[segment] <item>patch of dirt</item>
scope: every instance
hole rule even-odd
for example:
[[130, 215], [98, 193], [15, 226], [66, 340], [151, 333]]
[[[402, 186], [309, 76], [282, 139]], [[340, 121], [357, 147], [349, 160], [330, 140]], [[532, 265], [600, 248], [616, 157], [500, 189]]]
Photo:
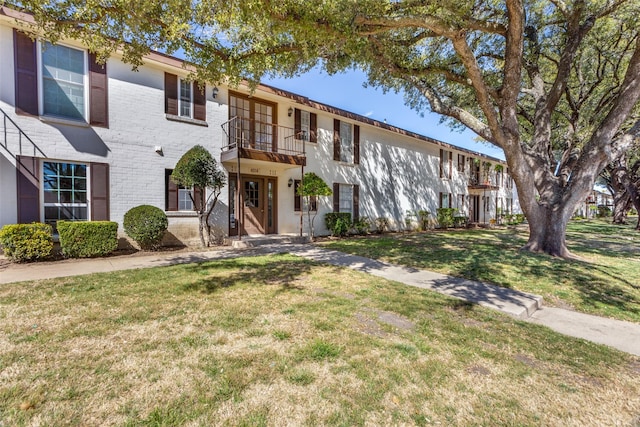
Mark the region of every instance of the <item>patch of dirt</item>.
[[467, 372], [473, 374], [484, 376], [488, 376], [491, 375], [491, 371], [485, 367], [480, 365], [472, 365], [466, 369]]
[[526, 355], [521, 353], [518, 353], [513, 356], [515, 360], [516, 360], [533, 368], [537, 368], [539, 364], [536, 360]]
[[637, 360], [630, 362], [629, 365], [628, 365], [631, 372], [637, 375], [640, 375], [640, 360]]
[[415, 329], [415, 324], [408, 319], [395, 313], [383, 311], [374, 310], [368, 309], [370, 310], [359, 311], [355, 316], [358, 323], [358, 329], [365, 334], [383, 338], [389, 336], [390, 334], [383, 330], [380, 323], [391, 326], [398, 330], [408, 331]]

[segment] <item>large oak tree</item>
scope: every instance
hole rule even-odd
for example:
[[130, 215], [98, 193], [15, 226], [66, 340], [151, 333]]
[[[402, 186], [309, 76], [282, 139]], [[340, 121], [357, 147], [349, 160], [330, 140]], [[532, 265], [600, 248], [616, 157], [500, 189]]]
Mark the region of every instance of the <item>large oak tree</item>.
[[295, 75], [319, 64], [331, 73], [356, 66], [368, 72], [369, 84], [405, 92], [407, 103], [419, 110], [429, 109], [442, 115], [451, 125], [469, 128], [490, 143], [502, 148], [518, 191], [520, 202], [530, 225], [530, 237], [523, 249], [570, 257], [565, 241], [566, 225], [576, 205], [585, 200], [601, 170], [625, 152], [640, 129], [637, 116], [640, 93], [640, 41], [636, 19], [640, 14], [640, 3], [636, 0], [403, 0], [329, 0], [307, 1], [294, 0], [196, 1], [53, 0], [21, 2], [35, 17], [48, 38], [75, 36], [105, 55], [117, 48], [124, 49], [124, 59], [137, 65], [149, 48], [173, 52], [180, 48], [188, 60], [198, 67], [199, 78], [236, 83], [245, 78], [255, 82], [265, 74]]

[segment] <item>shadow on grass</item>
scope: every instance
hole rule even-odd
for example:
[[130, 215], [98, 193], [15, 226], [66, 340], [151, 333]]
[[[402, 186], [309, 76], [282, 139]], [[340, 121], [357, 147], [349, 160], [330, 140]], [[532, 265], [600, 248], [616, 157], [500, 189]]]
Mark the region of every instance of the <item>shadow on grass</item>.
[[198, 291], [209, 294], [213, 293], [221, 289], [239, 285], [272, 286], [276, 285], [280, 286], [279, 292], [285, 292], [295, 290], [303, 290], [304, 288], [294, 283], [298, 278], [310, 272], [313, 266], [311, 262], [301, 259], [286, 258], [282, 256], [270, 256], [266, 257], [227, 259], [201, 263], [188, 266], [188, 271], [205, 277], [186, 284], [184, 290], [193, 291]]
[[[468, 230], [463, 232], [441, 233], [416, 233], [404, 235], [388, 235], [351, 239], [327, 244], [329, 248], [382, 260], [393, 264], [441, 272], [454, 276], [567, 300], [571, 304], [582, 305], [583, 309], [590, 311], [601, 311], [617, 317], [637, 320], [640, 316], [640, 288], [635, 279], [640, 275], [640, 265], [627, 267], [619, 263], [610, 266], [584, 261], [570, 261], [553, 258], [542, 254], [535, 254], [519, 251], [526, 241], [527, 233], [515, 230]], [[585, 254], [606, 252], [605, 255], [612, 259], [620, 252], [622, 256], [633, 253], [634, 249], [624, 251], [623, 245], [630, 246], [629, 241], [619, 238], [623, 243], [618, 246], [619, 251], [602, 250], [602, 243], [586, 238], [582, 240], [573, 236], [572, 241], [581, 241], [581, 246], [571, 248]], [[483, 300], [482, 289], [474, 290], [470, 296], [453, 289], [455, 296]], [[616, 240], [616, 236], [604, 236], [610, 244]], [[443, 283], [442, 287], [447, 288], [450, 284]], [[572, 230], [579, 237], [581, 232]]]

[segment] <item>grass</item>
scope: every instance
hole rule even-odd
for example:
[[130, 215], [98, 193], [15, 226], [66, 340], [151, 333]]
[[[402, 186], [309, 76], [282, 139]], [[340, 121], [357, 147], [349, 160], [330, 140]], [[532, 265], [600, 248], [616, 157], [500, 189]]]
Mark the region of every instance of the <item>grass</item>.
[[300, 425], [564, 425], [634, 425], [640, 414], [640, 359], [604, 347], [557, 334], [545, 328], [515, 320], [499, 313], [436, 294], [345, 269], [317, 264], [285, 254], [5, 285], [0, 290], [0, 425], [115, 425], [119, 426]]
[[640, 322], [640, 233], [634, 230], [632, 226], [616, 226], [600, 221], [585, 222], [570, 222], [567, 233], [567, 239], [570, 250], [581, 257], [583, 261], [570, 261], [518, 251], [526, 242], [529, 233], [525, 228], [511, 229], [482, 229], [383, 235], [324, 242], [324, 247], [386, 261], [391, 263], [430, 270], [450, 275], [472, 279], [542, 295], [546, 305], [566, 307], [588, 313], [625, 320]]

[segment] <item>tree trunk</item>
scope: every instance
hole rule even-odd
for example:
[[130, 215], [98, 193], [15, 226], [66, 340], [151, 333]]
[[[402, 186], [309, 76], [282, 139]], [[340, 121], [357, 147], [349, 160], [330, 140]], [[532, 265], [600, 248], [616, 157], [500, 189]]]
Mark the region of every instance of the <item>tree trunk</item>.
[[613, 224], [626, 224], [627, 214], [631, 207], [631, 198], [629, 194], [625, 191], [623, 192], [616, 192], [614, 195], [614, 201], [613, 218], [612, 220]]
[[539, 253], [545, 253], [555, 257], [570, 258], [576, 258], [568, 249], [566, 245], [566, 228], [572, 211], [565, 206], [553, 206], [547, 208], [543, 207], [534, 215], [529, 215], [527, 218], [529, 225], [529, 239], [527, 243], [521, 250], [528, 251]]
[[206, 220], [206, 216], [204, 212], [198, 212], [199, 226], [199, 235], [202, 247], [206, 247], [207, 246], [204, 238], [204, 230], [206, 227], [206, 223], [205, 225]]

